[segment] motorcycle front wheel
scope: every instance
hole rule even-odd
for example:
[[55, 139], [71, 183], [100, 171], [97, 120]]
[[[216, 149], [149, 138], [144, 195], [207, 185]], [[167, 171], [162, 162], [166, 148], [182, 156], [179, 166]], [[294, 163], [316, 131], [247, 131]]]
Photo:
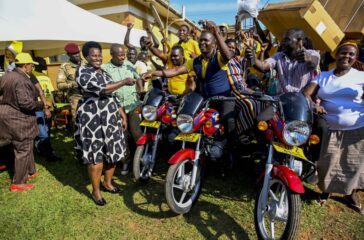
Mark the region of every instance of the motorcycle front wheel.
[[[138, 145], [134, 155], [133, 164], [133, 170], [134, 178], [138, 181], [145, 183], [150, 179], [154, 165], [154, 160], [150, 159], [152, 156], [152, 149], [151, 144], [147, 143], [146, 145]], [[147, 151], [146, 153], [144, 152]]]
[[254, 218], [256, 232], [258, 236], [258, 239], [295, 239], [297, 235], [300, 222], [300, 218], [301, 202], [299, 194], [293, 192], [279, 179], [273, 178], [270, 182], [268, 192], [267, 202], [265, 206], [263, 206], [262, 193], [263, 193], [262, 189], [258, 192], [255, 203]]
[[167, 203], [172, 211], [178, 214], [184, 214], [190, 211], [191, 208], [198, 198], [201, 190], [201, 166], [198, 166], [195, 183], [193, 187], [191, 187], [191, 182], [193, 166], [194, 162], [188, 159], [182, 161], [177, 164], [170, 166], [167, 173], [166, 180], [165, 191]]

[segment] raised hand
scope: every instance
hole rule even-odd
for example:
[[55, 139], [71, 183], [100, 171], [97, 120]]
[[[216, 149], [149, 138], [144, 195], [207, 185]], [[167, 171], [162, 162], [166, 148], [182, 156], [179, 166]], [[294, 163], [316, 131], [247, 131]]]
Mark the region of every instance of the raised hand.
[[127, 29], [130, 30], [133, 28], [134, 24], [132, 23], [127, 23]]
[[301, 62], [301, 63], [310, 61], [310, 56], [307, 52], [303, 45], [303, 41], [301, 40], [299, 40], [297, 44], [298, 46], [297, 45], [297, 50], [295, 55], [295, 59], [299, 62]]
[[218, 33], [219, 31], [217, 27], [213, 22], [206, 20], [205, 23], [208, 30], [209, 31], [214, 34]]

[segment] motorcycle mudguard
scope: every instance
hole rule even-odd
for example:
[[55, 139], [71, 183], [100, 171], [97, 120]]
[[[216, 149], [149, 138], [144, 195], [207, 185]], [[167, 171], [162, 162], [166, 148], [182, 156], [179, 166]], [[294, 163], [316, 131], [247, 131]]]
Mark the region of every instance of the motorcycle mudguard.
[[146, 133], [148, 134], [144, 134], [137, 140], [136, 144], [139, 145], [144, 145], [148, 142], [153, 141], [155, 141], [156, 137], [156, 135], [151, 133]]
[[176, 164], [184, 160], [189, 159], [194, 160], [195, 158], [195, 150], [186, 148], [188, 149], [184, 149], [180, 150], [173, 155], [169, 160], [168, 163], [172, 165]]
[[285, 166], [281, 165], [276, 165], [278, 166], [274, 166], [272, 170], [272, 176], [275, 177], [276, 177], [283, 181], [284, 184], [286, 184], [290, 190], [296, 193], [303, 194], [305, 191], [302, 182], [295, 172], [289, 168]]

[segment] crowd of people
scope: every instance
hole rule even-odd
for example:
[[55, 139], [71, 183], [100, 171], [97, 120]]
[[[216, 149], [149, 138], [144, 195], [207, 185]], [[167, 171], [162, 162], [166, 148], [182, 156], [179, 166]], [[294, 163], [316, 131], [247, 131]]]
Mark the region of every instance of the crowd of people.
[[[70, 103], [74, 129], [75, 155], [79, 162], [86, 164], [92, 186], [92, 198], [97, 205], [103, 206], [107, 202], [102, 196], [101, 189], [116, 194], [121, 190], [113, 184], [112, 179], [118, 162], [122, 163], [122, 176], [128, 173], [128, 159], [132, 158], [136, 142], [142, 134], [140, 126], [140, 96], [154, 87], [165, 88], [170, 94], [183, 95], [190, 91], [196, 91], [205, 98], [216, 96], [234, 96], [238, 100], [219, 102], [213, 105], [219, 112], [226, 131], [228, 153], [227, 166], [232, 166], [235, 158], [233, 148], [237, 137], [243, 145], [249, 144], [257, 115], [267, 106], [258, 101], [245, 98], [244, 94], [264, 93], [275, 96], [290, 92], [301, 92], [311, 101], [315, 111], [321, 117], [322, 141], [320, 154], [317, 161], [318, 185], [322, 192], [319, 202], [323, 205], [332, 192], [343, 194], [351, 207], [363, 214], [364, 210], [356, 192], [364, 188], [364, 38], [359, 42], [343, 41], [331, 55], [331, 61], [336, 67], [329, 69], [330, 56], [314, 48], [314, 44], [302, 29], [288, 29], [280, 42], [271, 40], [266, 31], [261, 30], [257, 21], [254, 29], [245, 32], [241, 30], [236, 33], [236, 38], [228, 38], [226, 25], [216, 26], [213, 22], [204, 21], [200, 37], [186, 25], [180, 26], [178, 33], [179, 41], [172, 45], [162, 30], [163, 39], [160, 44], [151, 30], [147, 28], [148, 37], [140, 38], [140, 51], [128, 42], [134, 24], [129, 24], [123, 45], [116, 43], [110, 46], [111, 60], [103, 65], [101, 45], [96, 42], [87, 42], [81, 47], [71, 42], [64, 47], [70, 61], [61, 65], [57, 78], [57, 90], [65, 92]], [[26, 180], [37, 176], [34, 162], [33, 147], [44, 154], [48, 161], [61, 161], [52, 148], [49, 132], [51, 115], [50, 111], [54, 104], [47, 99], [44, 92], [54, 90], [43, 87], [40, 80], [46, 65], [41, 57], [35, 60], [28, 54], [22, 52], [21, 42], [14, 42], [6, 48], [3, 68], [7, 73], [0, 78], [0, 140], [7, 140], [10, 144], [15, 161], [13, 178], [10, 187], [11, 192], [32, 189], [34, 184], [28, 184]], [[81, 60], [81, 52], [85, 61]]]

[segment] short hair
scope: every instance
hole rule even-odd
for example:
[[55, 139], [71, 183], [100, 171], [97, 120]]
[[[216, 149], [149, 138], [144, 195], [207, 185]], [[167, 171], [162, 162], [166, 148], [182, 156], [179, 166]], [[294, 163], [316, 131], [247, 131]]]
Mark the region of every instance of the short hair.
[[122, 45], [117, 43], [113, 43], [110, 47], [110, 55], [112, 55], [114, 51], [118, 48], [123, 48], [123, 46]]
[[84, 58], [87, 58], [89, 54], [89, 52], [91, 48], [96, 48], [100, 50], [101, 52], [102, 50], [102, 49], [101, 45], [97, 42], [93, 41], [88, 41], [90, 42], [87, 42], [83, 45], [82, 50], [82, 54]]
[[203, 30], [201, 33], [201, 37], [203, 34], [208, 34], [212, 36], [213, 42], [216, 43], [216, 36], [215, 38], [214, 34], [207, 30]]
[[171, 50], [171, 52], [175, 50], [177, 50], [181, 51], [181, 54], [184, 55], [184, 49], [179, 45], [174, 45]]
[[226, 45], [227, 44], [232, 43], [236, 44], [236, 43], [235, 39], [231, 38], [229, 38], [225, 40]]
[[292, 34], [295, 38], [299, 40], [302, 39], [304, 41], [306, 37], [306, 35], [304, 31], [302, 29], [298, 28], [290, 28], [292, 29], [288, 29], [285, 34], [285, 35], [289, 35]]
[[138, 50], [134, 47], [129, 47], [128, 50], [128, 52], [133, 50], [134, 51], [138, 52], [136, 51]]
[[182, 28], [183, 27], [187, 28], [187, 31], [190, 32], [190, 28], [187, 24], [183, 24], [179, 27]]
[[35, 71], [40, 72], [47, 70], [47, 64], [44, 58], [40, 57], [34, 57], [34, 61], [39, 62], [37, 63], [39, 64], [34, 66]]

